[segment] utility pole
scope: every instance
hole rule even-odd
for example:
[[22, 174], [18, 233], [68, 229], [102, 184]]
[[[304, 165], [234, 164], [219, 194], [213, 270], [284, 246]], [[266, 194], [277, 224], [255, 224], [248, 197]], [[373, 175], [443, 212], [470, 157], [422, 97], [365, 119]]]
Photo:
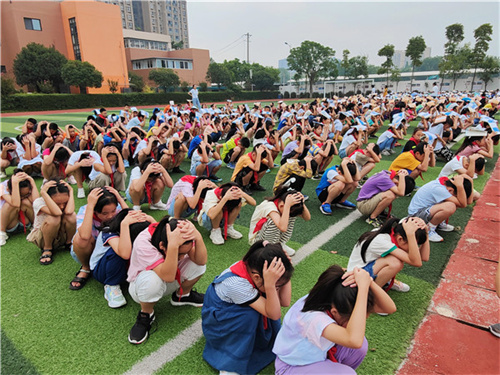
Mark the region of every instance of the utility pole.
[[250, 43], [249, 39], [251, 35], [249, 33], [245, 33], [247, 34], [243, 34], [246, 36], [247, 40], [247, 62], [249, 65], [249, 41]]

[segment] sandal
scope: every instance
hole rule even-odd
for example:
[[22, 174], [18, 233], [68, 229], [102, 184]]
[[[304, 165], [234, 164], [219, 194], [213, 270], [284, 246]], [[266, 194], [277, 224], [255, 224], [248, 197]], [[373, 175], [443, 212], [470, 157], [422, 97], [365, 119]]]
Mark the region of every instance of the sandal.
[[[72, 281], [70, 282], [69, 289], [74, 290], [78, 290], [82, 289], [90, 278], [91, 271], [89, 270], [85, 270], [81, 267], [80, 269], [76, 274]], [[88, 274], [86, 278], [76, 276], [81, 272]], [[77, 286], [73, 285], [73, 283], [79, 283], [79, 285]]]
[[[53, 261], [52, 256], [53, 258], [53, 250], [51, 249], [44, 249], [43, 251], [42, 249], [42, 254], [40, 258], [39, 259], [39, 263], [42, 265], [50, 265]], [[48, 259], [48, 261], [43, 261], [41, 260]], [[46, 254], [49, 253], [51, 254]]]

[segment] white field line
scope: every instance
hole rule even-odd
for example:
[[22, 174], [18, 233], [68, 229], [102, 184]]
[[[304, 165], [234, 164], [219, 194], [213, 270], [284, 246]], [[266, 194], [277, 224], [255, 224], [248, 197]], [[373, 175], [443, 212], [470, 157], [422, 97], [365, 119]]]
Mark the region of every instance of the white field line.
[[[166, 343], [157, 350], [136, 363], [131, 369], [124, 373], [124, 375], [151, 375], [160, 369], [167, 363], [172, 361], [196, 343], [203, 336], [201, 320], [200, 318], [190, 326], [181, 332], [174, 338]], [[316, 236], [298, 250], [293, 258], [293, 263], [297, 265], [314, 252], [346, 228], [356, 220], [362, 216], [356, 209], [338, 222], [332, 225], [324, 231]]]

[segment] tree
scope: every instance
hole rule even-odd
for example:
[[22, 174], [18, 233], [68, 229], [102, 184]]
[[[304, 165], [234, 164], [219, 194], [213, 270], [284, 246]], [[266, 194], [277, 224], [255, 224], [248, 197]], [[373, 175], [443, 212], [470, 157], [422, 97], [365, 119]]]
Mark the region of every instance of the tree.
[[413, 91], [413, 83], [414, 73], [415, 67], [420, 66], [422, 62], [421, 58], [426, 48], [426, 44], [424, 39], [421, 35], [410, 39], [406, 48], [405, 55], [411, 59], [412, 63], [412, 70], [410, 91]]
[[388, 85], [389, 81], [389, 73], [391, 72], [393, 65], [394, 65], [392, 60], [394, 53], [394, 45], [390, 44], [388, 44], [381, 48], [378, 52], [378, 56], [385, 57], [386, 61], [383, 63], [378, 71], [378, 74], [386, 74], [387, 76], [386, 84]]
[[439, 65], [440, 61], [444, 58], [441, 56], [434, 56], [436, 57], [431, 57], [423, 59], [422, 63], [420, 66], [416, 67], [415, 71], [419, 72], [424, 71], [434, 71], [439, 70]]
[[485, 85], [484, 90], [486, 89], [488, 82], [492, 81], [494, 76], [500, 73], [500, 58], [491, 56], [486, 56], [483, 60], [480, 66], [482, 70], [478, 75], [483, 80]]
[[87, 87], [93, 87], [98, 88], [102, 86], [103, 77], [101, 72], [96, 69], [93, 65], [88, 62], [84, 62], [77, 60], [70, 60], [65, 63], [61, 70], [61, 76], [65, 83], [70, 86], [79, 86], [81, 95], [87, 93]]
[[208, 84], [205, 82], [201, 82], [197, 85], [200, 87], [200, 91], [203, 92], [209, 91], [208, 90]]
[[338, 74], [337, 65], [334, 59], [335, 51], [331, 48], [312, 41], [303, 41], [299, 47], [292, 48], [287, 59], [289, 69], [296, 71], [298, 75], [305, 75], [309, 83], [309, 91], [312, 95], [312, 88], [314, 83], [320, 78], [324, 78], [329, 77], [335, 79]]
[[229, 87], [233, 83], [233, 78], [232, 74], [228, 68], [222, 64], [216, 63], [214, 62], [209, 64], [206, 76], [207, 80], [218, 85], [219, 89], [223, 86]]
[[[266, 90], [270, 91], [274, 89], [274, 84], [279, 82], [279, 70], [275, 68], [270, 67], [266, 67], [261, 66], [254, 70], [252, 67], [252, 73], [253, 71], [251, 83], [255, 85], [256, 90], [262, 91]], [[258, 64], [251, 64], [254, 65], [260, 65]]]
[[393, 91], [397, 92], [399, 82], [401, 81], [401, 75], [399, 69], [395, 68], [391, 71], [391, 78], [390, 76], [391, 81], [395, 82], [396, 84], [395, 90]]
[[473, 49], [473, 58], [474, 72], [473, 76], [471, 89], [473, 89], [474, 82], [475, 80], [477, 67], [481, 64], [484, 59], [489, 48], [489, 43], [492, 39], [491, 36], [493, 32], [493, 28], [491, 24], [487, 23], [480, 26], [476, 29], [474, 31], [475, 45]]
[[184, 92], [188, 92], [190, 88], [190, 86], [188, 82], [186, 81], [181, 81], [180, 86], [181, 91]]
[[[368, 60], [367, 56], [356, 56], [349, 59], [349, 64], [348, 68], [346, 72], [347, 76], [348, 77], [354, 80], [361, 76], [368, 77]], [[353, 83], [354, 91], [356, 92], [357, 83]]]
[[132, 72], [129, 72], [128, 77], [129, 75], [129, 85], [132, 91], [135, 92], [142, 92], [144, 88], [144, 82], [142, 77]]
[[175, 50], [180, 50], [184, 48], [184, 42], [182, 41], [178, 41], [180, 42], [173, 42], [172, 45], [172, 49]]
[[[224, 60], [223, 64], [231, 73], [234, 82], [243, 82], [250, 85], [250, 70], [252, 66], [246, 62], [240, 60], [236, 58], [230, 61]], [[255, 64], [259, 66], [261, 65]]]
[[451, 60], [453, 60], [458, 48], [459, 48], [459, 44], [463, 41], [464, 37], [464, 29], [462, 24], [456, 23], [446, 27], [445, 35], [447, 39], [447, 41], [444, 46], [445, 51], [445, 55], [439, 65], [440, 74], [442, 78], [440, 86], [442, 87], [445, 76], [447, 75], [453, 65], [457, 65]]
[[107, 79], [107, 84], [108, 82], [109, 89], [111, 92], [112, 93], [116, 93], [118, 90], [118, 86], [119, 82], [114, 80]]
[[16, 56], [13, 63], [13, 69], [16, 79], [17, 85], [28, 85], [30, 89], [38, 91], [37, 83], [47, 81], [58, 88], [59, 84], [62, 83], [61, 68], [67, 61], [66, 57], [53, 47], [45, 47], [44, 45], [36, 43], [28, 43]]
[[148, 79], [155, 82], [160, 88], [167, 92], [167, 89], [180, 85], [180, 79], [176, 72], [171, 69], [152, 69], [149, 73]]

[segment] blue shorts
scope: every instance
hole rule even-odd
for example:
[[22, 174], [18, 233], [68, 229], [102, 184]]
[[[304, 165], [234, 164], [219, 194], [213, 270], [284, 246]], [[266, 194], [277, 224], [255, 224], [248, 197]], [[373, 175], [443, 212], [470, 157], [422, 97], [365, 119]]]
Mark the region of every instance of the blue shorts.
[[[186, 210], [181, 213], [181, 218], [187, 218], [189, 217], [197, 211], [197, 210], [195, 207], [194, 209], [190, 207], [189, 208], [189, 204], [188, 207]], [[172, 217], [174, 217], [174, 211], [175, 199], [173, 199], [169, 207], [168, 208], [168, 214]]]
[[[144, 196], [140, 203], [138, 204], [141, 205], [147, 203], [148, 203], [148, 201], [147, 194], [144, 194]], [[129, 202], [132, 202], [132, 199], [128, 189], [126, 191], [126, 196]]]
[[343, 150], [339, 150], [339, 157], [343, 159], [343, 158], [347, 157], [346, 153], [346, 149], [341, 149]]
[[376, 260], [370, 262], [362, 268], [368, 272], [373, 279], [374, 281], [377, 277], [377, 275], [375, 275], [373, 271], [373, 267], [376, 261]]
[[[205, 213], [203, 213], [202, 216], [202, 226], [209, 231], [211, 231], [213, 228], [211, 220], [209, 216]], [[222, 220], [220, 226], [222, 226], [223, 225]]]

